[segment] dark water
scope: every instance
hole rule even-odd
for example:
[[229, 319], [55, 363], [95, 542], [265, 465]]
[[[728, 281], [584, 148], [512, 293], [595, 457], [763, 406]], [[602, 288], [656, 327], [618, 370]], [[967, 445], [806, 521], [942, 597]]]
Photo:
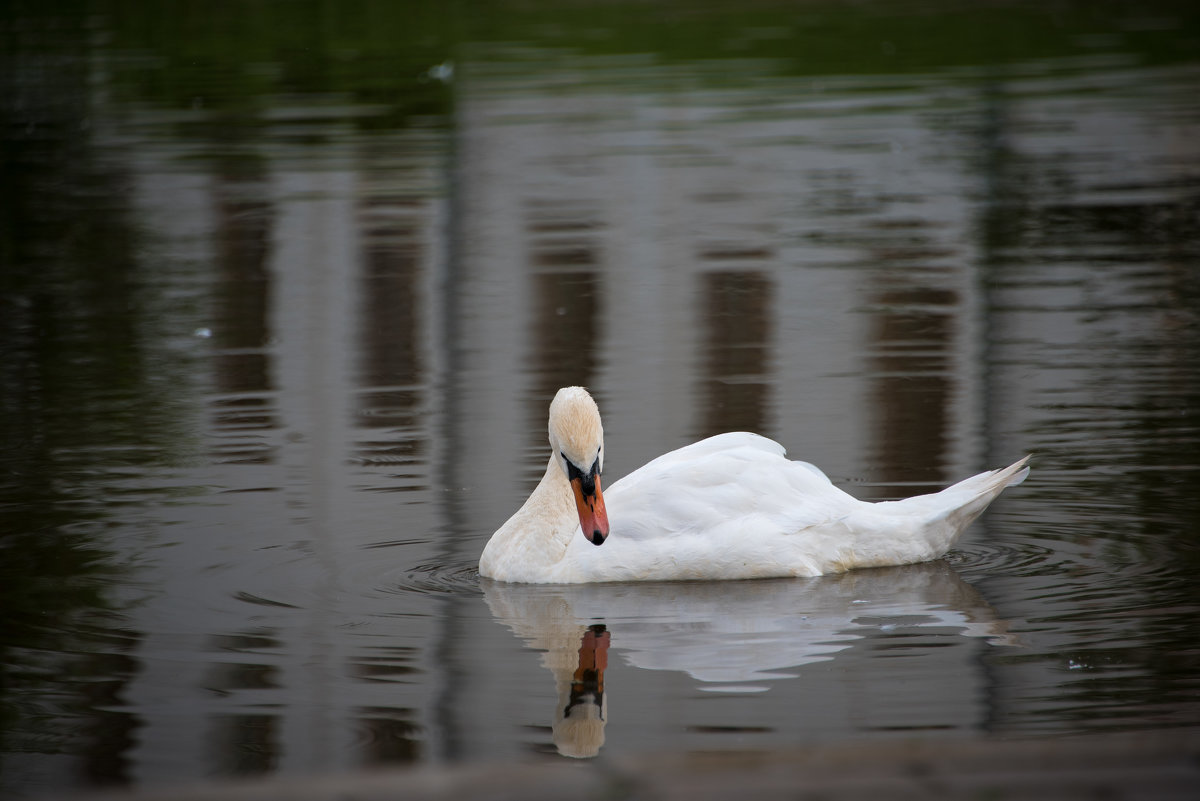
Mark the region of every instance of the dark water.
[[[536, 760], [669, 749], [728, 751], [888, 737], [1032, 736], [1196, 726], [1200, 716], [1200, 24], [1189, 4], [960, 6], [829, 4], [487, 6], [475, 9], [357, 3], [66, 4], [53, 10], [20, 4], [3, 12], [3, 235], [0, 241], [0, 789], [15, 795], [253, 775], [318, 773], [385, 764]], [[534, 588], [480, 582], [473, 567], [486, 538], [519, 504], [544, 466], [546, 403], [557, 386], [587, 383], [604, 411], [610, 481], [658, 453], [720, 430], [753, 429], [776, 438], [862, 498], [897, 498], [1036, 453], [1032, 479], [1006, 494], [943, 562], [805, 581]], [[560, 712], [586, 713], [602, 694], [603, 722], [571, 726]]]

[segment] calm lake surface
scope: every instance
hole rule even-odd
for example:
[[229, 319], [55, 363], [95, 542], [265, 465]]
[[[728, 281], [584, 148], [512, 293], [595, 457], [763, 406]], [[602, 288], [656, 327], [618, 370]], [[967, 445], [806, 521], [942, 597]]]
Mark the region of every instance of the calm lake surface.
[[[381, 765], [535, 761], [668, 750], [724, 752], [883, 738], [1029, 737], [1200, 726], [1200, 21], [1190, 5], [880, 4], [492, 4], [477, 10], [376, 2], [147, 4], [79, 2], [2, 11], [3, 217], [0, 284], [0, 793], [17, 796], [236, 777], [327, 773]], [[808, 580], [559, 587], [506, 586], [480, 579], [474, 569], [485, 540], [521, 503], [545, 467], [547, 401], [564, 384], [589, 385], [605, 417], [608, 483], [660, 453], [721, 430], [751, 429], [776, 439], [857, 496], [877, 500], [924, 492], [1034, 452], [1031, 479], [1006, 493], [941, 562]], [[562, 712], [581, 703], [595, 720], [573, 726]]]

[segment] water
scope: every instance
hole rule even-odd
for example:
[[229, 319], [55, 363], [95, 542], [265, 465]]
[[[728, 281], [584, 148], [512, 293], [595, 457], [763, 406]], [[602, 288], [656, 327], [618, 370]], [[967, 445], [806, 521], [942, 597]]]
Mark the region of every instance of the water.
[[[585, 6], [551, 13], [505, 6], [472, 19], [362, 2], [331, 15], [262, 3], [256, 17], [218, 6], [169, 18], [107, 10], [5, 11], [3, 312], [0, 316], [0, 599], [3, 612], [0, 787], [18, 797], [90, 787], [340, 771], [375, 765], [532, 761], [665, 750], [717, 752], [893, 737], [1033, 736], [1194, 726], [1200, 721], [1196, 578], [1200, 562], [1200, 33], [1185, 5], [1106, 14], [1084, 8], [979, 10], [846, 6], [659, 9], [637, 20]], [[773, 437], [862, 498], [898, 498], [1036, 453], [1031, 480], [1006, 494], [942, 562], [803, 581], [529, 588], [481, 581], [473, 569], [486, 538], [519, 504], [545, 467], [545, 408], [555, 387], [588, 384], [605, 414], [609, 482], [661, 452], [723, 429], [752, 429]]]

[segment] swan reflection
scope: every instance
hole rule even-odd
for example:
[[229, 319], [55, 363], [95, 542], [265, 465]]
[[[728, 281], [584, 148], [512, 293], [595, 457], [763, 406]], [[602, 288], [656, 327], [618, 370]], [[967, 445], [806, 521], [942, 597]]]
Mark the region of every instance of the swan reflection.
[[607, 666], [607, 657], [610, 635], [603, 624], [593, 624], [583, 631], [574, 671], [568, 684], [558, 680], [559, 710], [552, 727], [553, 738], [560, 754], [573, 757], [593, 757], [603, 744], [607, 709], [607, 699], [604, 692], [604, 672]]
[[524, 585], [482, 581], [484, 597], [494, 617], [514, 632], [529, 647], [543, 652], [541, 663], [553, 673], [558, 695], [551, 735], [560, 754], [575, 757], [595, 757], [604, 743], [609, 706], [603, 683], [610, 647], [620, 654], [622, 661], [638, 669], [680, 671], [696, 681], [698, 690], [729, 693], [766, 692], [774, 681], [798, 677], [804, 665], [831, 660], [865, 637], [902, 628], [953, 629], [960, 636], [980, 638], [993, 645], [1013, 644], [1006, 621], [1000, 620], [982, 596], [943, 561], [927, 564], [858, 571], [818, 578], [724, 582], [563, 585]]

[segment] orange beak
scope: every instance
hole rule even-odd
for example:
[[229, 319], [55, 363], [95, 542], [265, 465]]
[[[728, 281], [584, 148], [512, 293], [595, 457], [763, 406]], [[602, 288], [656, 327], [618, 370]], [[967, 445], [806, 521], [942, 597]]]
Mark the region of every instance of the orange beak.
[[602, 493], [600, 476], [597, 472], [594, 476], [594, 493], [585, 493], [582, 477], [571, 478], [571, 483], [577, 507], [582, 532], [587, 539], [597, 546], [603, 543], [609, 532], [609, 524]]

